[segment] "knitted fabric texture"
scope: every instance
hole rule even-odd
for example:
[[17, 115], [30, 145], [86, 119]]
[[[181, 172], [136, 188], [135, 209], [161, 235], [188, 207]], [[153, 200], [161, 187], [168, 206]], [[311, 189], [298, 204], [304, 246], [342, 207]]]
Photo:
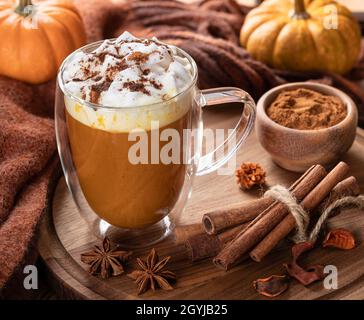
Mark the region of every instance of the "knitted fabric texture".
[[51, 177], [57, 167], [57, 159], [55, 155], [56, 146], [54, 134], [54, 124], [51, 118], [53, 113], [53, 98], [54, 82], [39, 86], [32, 86], [13, 80], [0, 77], [0, 288], [2, 288], [12, 275], [15, 269], [23, 264], [28, 249], [34, 237], [41, 214], [46, 209], [48, 185]]

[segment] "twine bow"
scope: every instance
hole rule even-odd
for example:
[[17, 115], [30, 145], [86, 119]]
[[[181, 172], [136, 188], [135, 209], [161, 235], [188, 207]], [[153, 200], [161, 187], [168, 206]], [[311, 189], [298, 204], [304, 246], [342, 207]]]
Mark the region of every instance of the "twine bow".
[[270, 197], [282, 203], [287, 207], [294, 218], [296, 223], [296, 233], [293, 237], [293, 241], [297, 243], [306, 241], [315, 242], [321, 229], [326, 222], [332, 212], [338, 208], [342, 209], [348, 207], [355, 207], [360, 209], [364, 209], [364, 196], [362, 195], [355, 197], [351, 196], [347, 196], [337, 200], [324, 209], [314, 227], [309, 234], [307, 230], [310, 220], [310, 216], [298, 202], [297, 200], [286, 187], [279, 185], [275, 185], [269, 190], [265, 192], [264, 197]]

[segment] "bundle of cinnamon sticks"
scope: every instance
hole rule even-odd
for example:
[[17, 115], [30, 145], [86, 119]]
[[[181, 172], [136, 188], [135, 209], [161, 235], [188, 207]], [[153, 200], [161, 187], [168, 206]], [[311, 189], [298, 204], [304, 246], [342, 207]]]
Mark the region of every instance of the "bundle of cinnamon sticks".
[[[177, 243], [185, 242], [188, 251], [192, 261], [196, 261], [206, 258], [214, 257], [213, 261], [215, 265], [227, 270], [249, 257], [255, 261], [259, 262], [275, 248], [277, 244], [295, 229], [296, 223], [294, 218], [284, 204], [269, 197], [264, 197], [256, 200], [246, 201], [233, 207], [217, 210], [204, 214], [201, 224], [191, 225], [177, 228], [175, 234]], [[311, 214], [323, 210], [338, 199], [348, 196], [356, 196], [360, 194], [360, 189], [356, 178], [352, 176], [345, 179], [349, 171], [349, 167], [345, 162], [341, 162], [328, 173], [321, 165], [315, 165], [308, 169], [297, 181], [293, 183], [289, 190], [307, 213]]]

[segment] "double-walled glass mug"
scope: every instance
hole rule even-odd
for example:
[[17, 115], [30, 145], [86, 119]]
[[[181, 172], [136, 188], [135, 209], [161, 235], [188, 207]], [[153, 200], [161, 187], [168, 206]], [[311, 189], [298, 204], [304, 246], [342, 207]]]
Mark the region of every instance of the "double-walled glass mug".
[[[66, 58], [59, 70], [57, 81], [55, 116], [57, 143], [66, 182], [80, 213], [87, 221], [96, 235], [100, 237], [108, 236], [112, 241], [119, 243], [125, 247], [140, 247], [153, 244], [167, 236], [178, 223], [191, 191], [193, 177], [211, 172], [222, 166], [233, 156], [252, 130], [255, 117], [255, 104], [249, 94], [238, 88], [221, 88], [205, 90], [199, 90], [196, 85], [198, 76], [196, 63], [188, 54], [179, 48], [175, 48], [177, 54], [189, 61], [192, 72], [190, 83], [186, 83], [185, 89], [167, 100], [152, 104], [123, 107], [120, 100], [120, 108], [90, 103], [66, 91], [63, 73], [78, 51], [91, 52], [103, 42], [100, 41], [86, 46], [76, 51]], [[203, 135], [202, 109], [208, 106], [236, 102], [242, 103], [242, 114], [234, 130], [223, 143], [207, 154], [201, 155]], [[235, 144], [231, 147], [233, 140]]]

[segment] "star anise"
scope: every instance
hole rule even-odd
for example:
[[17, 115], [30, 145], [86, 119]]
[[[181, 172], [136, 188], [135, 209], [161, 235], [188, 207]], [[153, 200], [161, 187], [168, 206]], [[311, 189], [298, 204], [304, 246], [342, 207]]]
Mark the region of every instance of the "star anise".
[[145, 261], [137, 257], [137, 262], [141, 270], [136, 270], [127, 275], [134, 280], [138, 287], [138, 295], [142, 294], [151, 288], [154, 292], [157, 287], [166, 290], [171, 290], [174, 288], [169, 284], [168, 280], [172, 281], [176, 280], [176, 274], [168, 270], [164, 270], [165, 266], [169, 261], [171, 257], [170, 256], [164, 257], [161, 261], [159, 258], [157, 253], [155, 249], [153, 248], [147, 257], [146, 261]]
[[263, 185], [265, 182], [266, 174], [264, 170], [259, 164], [255, 163], [248, 162], [246, 163], [242, 163], [240, 167], [236, 170], [236, 178], [237, 182], [242, 189], [247, 190], [251, 189], [253, 186], [258, 185]]
[[103, 238], [102, 247], [95, 245], [95, 250], [81, 254], [81, 261], [85, 263], [90, 265], [89, 272], [93, 275], [101, 275], [102, 278], [107, 278], [111, 275], [114, 276], [118, 276], [124, 272], [123, 263], [127, 261], [130, 257], [132, 253], [131, 251], [123, 251], [116, 248], [112, 249], [109, 238]]

